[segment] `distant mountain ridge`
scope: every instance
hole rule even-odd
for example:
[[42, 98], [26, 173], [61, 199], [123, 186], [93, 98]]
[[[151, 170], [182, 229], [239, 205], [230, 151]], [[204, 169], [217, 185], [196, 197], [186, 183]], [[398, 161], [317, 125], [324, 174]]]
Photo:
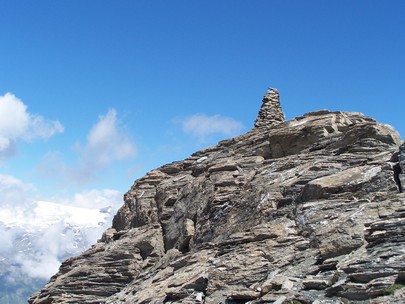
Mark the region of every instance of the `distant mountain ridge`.
[[253, 129], [247, 133], [195, 153], [189, 158], [159, 167], [137, 180], [124, 197], [124, 203], [114, 218], [112, 227], [105, 231], [102, 238], [88, 250], [79, 256], [67, 259], [45, 287], [31, 296], [28, 303], [207, 303], [277, 303], [405, 303], [405, 195], [402, 191], [405, 184], [405, 145], [394, 129], [360, 113], [317, 111], [286, 121], [281, 109], [278, 91], [271, 88], [265, 95]]
[[14, 209], [3, 207], [0, 213], [0, 230], [3, 234], [8, 233], [10, 242], [9, 246], [3, 247], [0, 252], [0, 299], [0, 303], [9, 304], [26, 303], [29, 295], [34, 291], [42, 287], [51, 276], [57, 272], [61, 261], [73, 255], [78, 255], [92, 244], [111, 221], [111, 207], [100, 209], [84, 208], [43, 201], [37, 201], [29, 208], [21, 209], [19, 213]]
[[106, 213], [108, 213], [112, 210], [110, 206], [100, 209], [89, 208], [72, 206], [63, 204], [44, 201], [36, 201], [31, 211], [33, 213], [31, 217], [29, 217], [22, 213], [18, 214], [9, 214], [7, 208], [4, 209], [0, 216], [0, 223], [9, 227], [19, 227], [28, 231], [37, 231], [48, 227], [56, 223], [63, 221], [67, 226], [90, 227], [96, 227], [105, 222]]

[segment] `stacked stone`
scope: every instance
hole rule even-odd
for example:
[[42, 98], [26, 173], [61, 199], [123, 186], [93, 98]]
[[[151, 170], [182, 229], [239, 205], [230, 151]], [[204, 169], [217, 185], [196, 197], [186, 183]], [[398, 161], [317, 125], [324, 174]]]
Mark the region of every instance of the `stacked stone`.
[[263, 98], [262, 105], [257, 118], [254, 126], [257, 128], [269, 126], [276, 123], [280, 123], [285, 121], [285, 117], [280, 105], [279, 93], [278, 93], [277, 89], [271, 88], [266, 92]]

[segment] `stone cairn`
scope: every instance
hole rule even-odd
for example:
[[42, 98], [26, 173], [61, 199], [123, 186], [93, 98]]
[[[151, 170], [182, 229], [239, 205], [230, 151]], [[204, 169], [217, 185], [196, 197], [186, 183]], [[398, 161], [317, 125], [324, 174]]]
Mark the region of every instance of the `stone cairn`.
[[257, 118], [256, 119], [254, 124], [255, 128], [267, 127], [271, 125], [276, 123], [280, 123], [285, 121], [285, 117], [280, 105], [279, 94], [277, 90], [278, 89], [270, 88], [266, 93], [263, 98], [262, 105]]

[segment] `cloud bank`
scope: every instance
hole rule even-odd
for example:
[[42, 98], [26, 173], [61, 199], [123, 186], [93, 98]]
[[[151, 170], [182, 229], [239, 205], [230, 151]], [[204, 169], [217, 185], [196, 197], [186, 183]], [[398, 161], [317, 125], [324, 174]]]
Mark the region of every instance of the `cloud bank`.
[[29, 113], [25, 104], [14, 95], [10, 93], [0, 96], [0, 159], [6, 159], [14, 155], [16, 149], [15, 145], [18, 140], [22, 140], [28, 142], [32, 141], [38, 138], [43, 139], [47, 139], [55, 134], [63, 132], [63, 125], [58, 121], [54, 121], [48, 120], [39, 115]]
[[[38, 199], [40, 194], [34, 185], [25, 182], [11, 175], [0, 174], [0, 262], [5, 265], [13, 265], [18, 273], [10, 272], [0, 272], [0, 276], [6, 275], [11, 280], [22, 274], [33, 279], [47, 279], [57, 271], [61, 261], [70, 256], [79, 254], [101, 237], [103, 231], [111, 224], [113, 216], [122, 204], [122, 193], [113, 189], [90, 189], [62, 197], [51, 197]], [[77, 143], [74, 147], [75, 154], [72, 163], [65, 162], [66, 152], [49, 152], [44, 158], [40, 169], [54, 180], [73, 180], [81, 186], [77, 189], [82, 189], [85, 183], [102, 174], [103, 170], [117, 162], [130, 159], [136, 155], [136, 148], [124, 125], [121, 124], [115, 109], [110, 109], [105, 115], [101, 115], [89, 131], [83, 144]], [[29, 112], [26, 105], [13, 94], [8, 93], [0, 97], [0, 161], [5, 160], [14, 155], [19, 142], [30, 142], [40, 139], [47, 139], [58, 133], [63, 132], [63, 125], [58, 121], [53, 121]]]

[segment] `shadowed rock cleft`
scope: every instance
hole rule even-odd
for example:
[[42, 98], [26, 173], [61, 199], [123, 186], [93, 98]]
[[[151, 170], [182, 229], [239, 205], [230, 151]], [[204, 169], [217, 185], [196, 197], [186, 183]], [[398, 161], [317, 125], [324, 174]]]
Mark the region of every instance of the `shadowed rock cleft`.
[[394, 167], [396, 177], [397, 185], [398, 183], [399, 192], [403, 192], [404, 189], [403, 188], [405, 185], [405, 143], [403, 143], [399, 148], [398, 160], [398, 164], [397, 164], [395, 169]]

